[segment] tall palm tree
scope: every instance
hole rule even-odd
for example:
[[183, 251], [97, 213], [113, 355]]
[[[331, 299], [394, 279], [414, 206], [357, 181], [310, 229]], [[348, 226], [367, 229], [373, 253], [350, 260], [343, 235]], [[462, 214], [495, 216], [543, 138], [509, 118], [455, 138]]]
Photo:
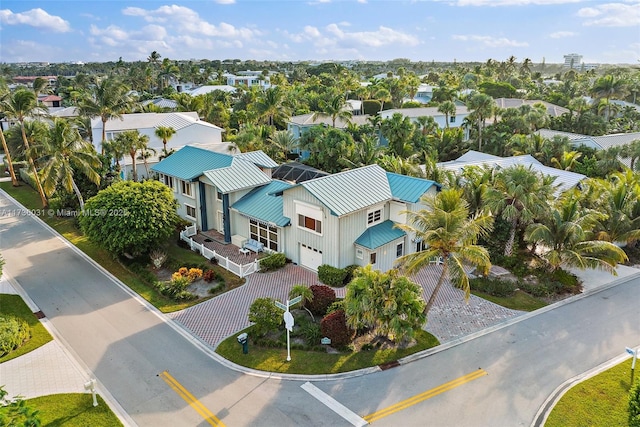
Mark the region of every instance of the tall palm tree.
[[110, 157], [115, 163], [115, 169], [118, 173], [121, 170], [120, 159], [122, 159], [125, 154], [128, 154], [127, 150], [126, 150], [122, 139], [117, 138], [112, 140], [105, 142], [103, 147], [105, 155]]
[[84, 209], [84, 199], [74, 179], [74, 168], [86, 176], [89, 180], [97, 185], [100, 185], [100, 176], [97, 170], [102, 165], [94, 148], [90, 143], [82, 139], [77, 130], [72, 127], [67, 120], [56, 118], [47, 138], [41, 146], [43, 157], [46, 161], [41, 171], [44, 189], [48, 195], [52, 195], [59, 184], [68, 191], [76, 194], [81, 209]]
[[331, 97], [329, 101], [321, 100], [320, 105], [321, 111], [314, 112], [312, 119], [314, 121], [319, 117], [329, 117], [332, 121], [332, 127], [335, 127], [336, 121], [338, 118], [343, 120], [349, 122], [352, 117], [352, 113], [345, 108], [345, 99], [342, 94], [338, 94], [332, 97]]
[[482, 131], [485, 125], [485, 120], [492, 115], [496, 105], [494, 100], [488, 95], [481, 93], [475, 93], [469, 100], [467, 106], [475, 117], [478, 130], [478, 150], [482, 152]]
[[[4, 134], [4, 129], [0, 129], [0, 138], [7, 163], [9, 171], [13, 186], [20, 186], [16, 176], [10, 151], [9, 151]], [[3, 105], [5, 101], [9, 98], [9, 91], [6, 85], [2, 84], [0, 87], [0, 114], [4, 116], [5, 114]]]
[[462, 196], [462, 191], [458, 189], [446, 189], [434, 196], [423, 196], [422, 202], [427, 208], [416, 212], [406, 211], [408, 224], [400, 224], [398, 227], [422, 240], [428, 246], [424, 251], [408, 254], [399, 259], [400, 266], [408, 274], [413, 274], [429, 264], [435, 258], [441, 257], [443, 261], [443, 267], [437, 283], [424, 309], [425, 315], [431, 309], [444, 282], [445, 278], [449, 278], [453, 285], [463, 290], [465, 294], [465, 301], [470, 297], [469, 279], [464, 269], [464, 264], [471, 264], [484, 273], [488, 272], [490, 265], [489, 253], [484, 247], [477, 245], [478, 238], [487, 236], [492, 227], [492, 220], [490, 216], [484, 213], [470, 217], [468, 205]]
[[610, 105], [610, 99], [617, 97], [622, 98], [627, 92], [627, 88], [626, 81], [622, 79], [614, 77], [613, 75], [606, 75], [606, 76], [599, 78], [594, 84], [590, 92], [598, 98], [605, 100], [606, 109], [605, 118], [608, 122], [610, 115], [608, 109]]
[[136, 165], [136, 156], [138, 151], [147, 149], [147, 145], [149, 141], [149, 136], [140, 134], [138, 130], [129, 130], [118, 134], [115, 139], [124, 146], [124, 151], [130, 155], [132, 162], [132, 172], [133, 182], [138, 180]]
[[445, 118], [446, 128], [449, 128], [449, 117], [454, 116], [456, 112], [456, 106], [454, 102], [450, 101], [444, 101], [437, 107], [437, 111], [441, 113], [445, 114]]
[[166, 155], [167, 153], [167, 143], [176, 132], [176, 130], [172, 127], [164, 126], [160, 126], [156, 128], [155, 133], [156, 136], [162, 139], [163, 145], [163, 154]]
[[122, 115], [130, 109], [132, 105], [132, 101], [127, 94], [128, 90], [126, 86], [114, 77], [109, 77], [99, 82], [94, 86], [91, 94], [87, 96], [80, 102], [79, 107], [80, 115], [87, 116], [91, 118], [100, 117], [102, 124], [102, 130], [101, 145], [106, 142], [106, 122], [115, 118], [122, 118]]
[[285, 95], [281, 88], [277, 87], [270, 87], [260, 94], [253, 106], [257, 112], [259, 117], [267, 123], [268, 125], [273, 126], [278, 122], [288, 116], [288, 110], [284, 103], [285, 99]]
[[492, 185], [488, 188], [486, 196], [487, 206], [495, 216], [499, 216], [510, 223], [510, 230], [509, 237], [505, 245], [504, 256], [512, 256], [517, 231], [523, 225], [530, 223], [546, 210], [554, 188], [552, 184], [554, 178], [547, 178], [528, 167], [521, 165], [516, 165], [502, 170], [496, 174]]
[[543, 259], [553, 272], [562, 266], [580, 268], [599, 268], [616, 275], [615, 267], [619, 263], [625, 262], [627, 257], [624, 251], [610, 242], [599, 240], [589, 240], [587, 231], [604, 215], [582, 209], [577, 198], [569, 196], [561, 199], [554, 206], [549, 214], [545, 216], [542, 222], [534, 223], [527, 227], [525, 234], [525, 240], [536, 245], [537, 251], [541, 259]]
[[32, 156], [30, 155], [31, 149], [25, 130], [25, 118], [39, 111], [44, 111], [43, 107], [38, 107], [36, 95], [33, 92], [26, 89], [18, 89], [13, 95], [2, 101], [2, 110], [8, 118], [16, 120], [20, 123], [21, 134], [26, 156], [31, 168], [39, 195], [44, 208], [48, 205], [47, 198], [39, 178], [38, 170]]
[[274, 153], [275, 157], [279, 158], [285, 161], [289, 158], [289, 155], [293, 153], [296, 148], [297, 150], [299, 140], [288, 130], [283, 130], [281, 131], [277, 131], [271, 136], [267, 140], [271, 145], [274, 149]]

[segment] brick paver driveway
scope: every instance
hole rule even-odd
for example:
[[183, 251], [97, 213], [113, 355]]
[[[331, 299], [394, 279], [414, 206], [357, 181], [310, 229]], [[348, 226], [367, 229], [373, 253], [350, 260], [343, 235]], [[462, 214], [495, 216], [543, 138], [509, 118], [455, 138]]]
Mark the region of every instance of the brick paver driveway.
[[[184, 310], [167, 314], [174, 320], [180, 323], [205, 342], [215, 348], [224, 339], [250, 325], [247, 317], [251, 303], [258, 297], [269, 297], [285, 301], [292, 286], [296, 284], [304, 284], [308, 285], [319, 284], [317, 274], [298, 266], [287, 264], [284, 268], [274, 272], [250, 274], [244, 285], [231, 291], [197, 305]], [[425, 330], [433, 334], [443, 343], [448, 342], [522, 314], [522, 312], [507, 309], [472, 295], [468, 304], [465, 304], [463, 292], [453, 287], [446, 281], [440, 291], [435, 303], [430, 312]], [[412, 279], [423, 286], [423, 296], [426, 302], [434, 288], [442, 267], [437, 265], [430, 265], [421, 271]], [[338, 297], [344, 297], [345, 288], [335, 289]]]

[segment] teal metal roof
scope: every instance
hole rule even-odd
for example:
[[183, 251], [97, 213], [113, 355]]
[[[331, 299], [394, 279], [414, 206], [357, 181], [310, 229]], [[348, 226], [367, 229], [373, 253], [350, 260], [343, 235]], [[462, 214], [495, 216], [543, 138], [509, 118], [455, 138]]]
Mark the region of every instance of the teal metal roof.
[[279, 165], [265, 153], [261, 150], [237, 154], [233, 157], [240, 158], [250, 161], [258, 166], [271, 169], [275, 168]]
[[307, 181], [300, 184], [332, 211], [334, 215], [341, 216], [390, 200], [392, 195], [388, 180], [384, 169], [377, 165], [367, 166]]
[[248, 188], [252, 188], [258, 186], [267, 184], [272, 180], [254, 164], [246, 160], [238, 158], [233, 158], [231, 164], [227, 167], [204, 171], [204, 175], [217, 187], [220, 192], [224, 193], [228, 193]]
[[405, 236], [406, 234], [403, 230], [394, 227], [395, 223], [391, 220], [387, 220], [374, 226], [370, 227], [356, 239], [355, 244], [366, 248], [372, 250]]
[[422, 195], [434, 185], [440, 189], [441, 185], [433, 181], [389, 172], [387, 172], [387, 176], [390, 188], [394, 199], [397, 199], [406, 202], [413, 203], [417, 203]]
[[[282, 227], [287, 226], [291, 220], [283, 215], [283, 210], [282, 191], [293, 186], [282, 181], [275, 180], [267, 185], [254, 189], [232, 205], [233, 209], [246, 216]], [[280, 193], [279, 197], [273, 194]]]
[[232, 164], [233, 156], [228, 155], [186, 145], [182, 148], [152, 167], [151, 170], [160, 173], [176, 177], [183, 180], [192, 181], [203, 175], [204, 171], [215, 169], [228, 167]]

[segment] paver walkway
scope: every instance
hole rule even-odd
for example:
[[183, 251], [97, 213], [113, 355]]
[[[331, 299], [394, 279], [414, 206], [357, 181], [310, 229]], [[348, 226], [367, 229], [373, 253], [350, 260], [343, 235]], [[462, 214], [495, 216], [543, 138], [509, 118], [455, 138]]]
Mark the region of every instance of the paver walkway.
[[[174, 320], [180, 323], [205, 342], [215, 348], [223, 339], [251, 325], [247, 317], [251, 303], [257, 298], [268, 297], [285, 301], [292, 286], [296, 284], [314, 285], [319, 283], [317, 274], [298, 266], [288, 264], [284, 269], [268, 273], [257, 273], [247, 276], [247, 281], [243, 286], [197, 305], [181, 311], [167, 314]], [[507, 309], [472, 295], [469, 303], [465, 305], [463, 292], [453, 287], [446, 281], [439, 293], [434, 306], [431, 310], [425, 330], [433, 334], [443, 343], [448, 342], [522, 314], [522, 312]], [[412, 279], [423, 286], [423, 297], [426, 301], [434, 289], [442, 267], [435, 265], [424, 268]], [[345, 288], [336, 288], [336, 296], [344, 298]]]

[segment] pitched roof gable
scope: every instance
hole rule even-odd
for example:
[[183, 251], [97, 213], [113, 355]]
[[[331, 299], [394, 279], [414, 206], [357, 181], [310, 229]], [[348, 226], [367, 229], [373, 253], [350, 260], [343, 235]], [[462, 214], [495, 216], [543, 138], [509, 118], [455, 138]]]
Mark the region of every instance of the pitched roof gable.
[[413, 203], [417, 203], [425, 192], [426, 192], [433, 186], [439, 188], [442, 186], [434, 181], [388, 172], [386, 173], [393, 198], [406, 202]]
[[283, 227], [290, 223], [290, 219], [283, 215], [283, 208], [282, 191], [293, 186], [283, 181], [275, 180], [266, 185], [255, 188], [231, 206], [233, 209], [246, 216], [265, 222], [274, 224], [278, 226]]
[[232, 156], [186, 145], [182, 148], [152, 167], [153, 171], [176, 177], [183, 180], [192, 181], [203, 175], [204, 171], [227, 167], [231, 165], [234, 156]]
[[405, 231], [395, 228], [395, 223], [389, 219], [383, 222], [368, 228], [356, 239], [355, 244], [363, 247], [372, 250], [398, 239], [406, 235]]
[[223, 193], [228, 193], [267, 184], [272, 180], [254, 164], [249, 161], [239, 158], [233, 157], [230, 165], [223, 167], [204, 171], [203, 174]]

